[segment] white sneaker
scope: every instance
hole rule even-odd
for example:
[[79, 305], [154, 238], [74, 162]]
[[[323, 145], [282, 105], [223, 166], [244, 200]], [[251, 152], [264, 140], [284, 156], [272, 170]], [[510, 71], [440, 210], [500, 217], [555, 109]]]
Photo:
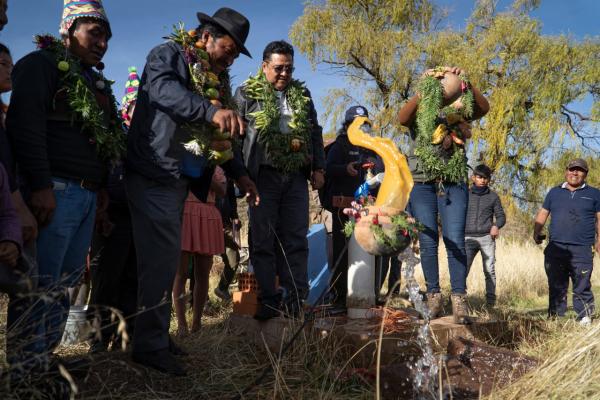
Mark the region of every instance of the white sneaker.
[[588, 327], [591, 325], [592, 321], [590, 317], [588, 316], [584, 316], [579, 322], [580, 325], [584, 327]]

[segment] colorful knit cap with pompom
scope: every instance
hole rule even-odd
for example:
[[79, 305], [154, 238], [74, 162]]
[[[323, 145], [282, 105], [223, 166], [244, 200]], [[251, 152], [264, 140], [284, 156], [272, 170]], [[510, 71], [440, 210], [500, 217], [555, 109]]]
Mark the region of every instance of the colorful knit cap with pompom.
[[121, 105], [121, 111], [123, 119], [126, 120], [130, 119], [131, 115], [128, 115], [128, 109], [131, 104], [136, 101], [137, 96], [140, 82], [136, 67], [132, 66], [128, 68], [129, 74], [128, 79], [125, 86], [125, 94], [122, 100]]
[[111, 35], [110, 24], [103, 6], [101, 0], [64, 0], [63, 14], [60, 26], [59, 33], [63, 36], [68, 36], [69, 29], [78, 18], [95, 18], [103, 21], [107, 24], [109, 37]]

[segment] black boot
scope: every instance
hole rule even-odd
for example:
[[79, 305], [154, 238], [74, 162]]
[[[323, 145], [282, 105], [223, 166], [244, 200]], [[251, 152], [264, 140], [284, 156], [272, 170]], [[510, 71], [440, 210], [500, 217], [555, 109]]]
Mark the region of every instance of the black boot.
[[281, 294], [278, 294], [272, 297], [259, 299], [260, 303], [257, 311], [253, 318], [264, 321], [281, 315]]
[[293, 295], [287, 297], [282, 304], [282, 310], [285, 318], [296, 319], [300, 319], [303, 309], [303, 302], [297, 295]]

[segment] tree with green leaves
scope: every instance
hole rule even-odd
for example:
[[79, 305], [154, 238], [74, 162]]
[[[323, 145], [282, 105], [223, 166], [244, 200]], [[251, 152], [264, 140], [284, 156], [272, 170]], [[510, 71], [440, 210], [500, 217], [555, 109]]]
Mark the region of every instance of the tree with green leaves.
[[[530, 16], [530, 12], [539, 5], [539, 0], [516, 0], [508, 10], [498, 10], [494, 0], [478, 0], [464, 30], [444, 29], [445, 13], [432, 2], [425, 0], [327, 0], [307, 2], [303, 15], [294, 23], [290, 33], [293, 43], [314, 65], [327, 66], [347, 79], [346, 88], [333, 88], [325, 100], [325, 116], [336, 120], [342, 110], [350, 103], [357, 102], [368, 106], [382, 133], [399, 137], [406, 128], [399, 125], [395, 117], [402, 104], [414, 94], [423, 71], [439, 65], [459, 66], [467, 71], [470, 81], [484, 92], [491, 105], [490, 112], [474, 126], [469, 152], [471, 163], [485, 162], [495, 171], [496, 187], [517, 199], [523, 207], [541, 200], [547, 188], [555, 183], [547, 180], [565, 152], [591, 157], [600, 147], [596, 133], [600, 116], [600, 39], [596, 37], [577, 40], [571, 37], [542, 35], [540, 21]], [[591, 103], [589, 110], [581, 111], [582, 102]]]

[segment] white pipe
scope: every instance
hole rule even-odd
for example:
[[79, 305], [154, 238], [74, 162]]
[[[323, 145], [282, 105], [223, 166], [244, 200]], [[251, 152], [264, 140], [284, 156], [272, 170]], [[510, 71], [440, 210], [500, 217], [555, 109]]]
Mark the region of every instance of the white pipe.
[[376, 305], [374, 286], [375, 284], [375, 257], [363, 250], [357, 242], [353, 233], [348, 248], [348, 291], [346, 304], [348, 318], [365, 318], [368, 310]]

